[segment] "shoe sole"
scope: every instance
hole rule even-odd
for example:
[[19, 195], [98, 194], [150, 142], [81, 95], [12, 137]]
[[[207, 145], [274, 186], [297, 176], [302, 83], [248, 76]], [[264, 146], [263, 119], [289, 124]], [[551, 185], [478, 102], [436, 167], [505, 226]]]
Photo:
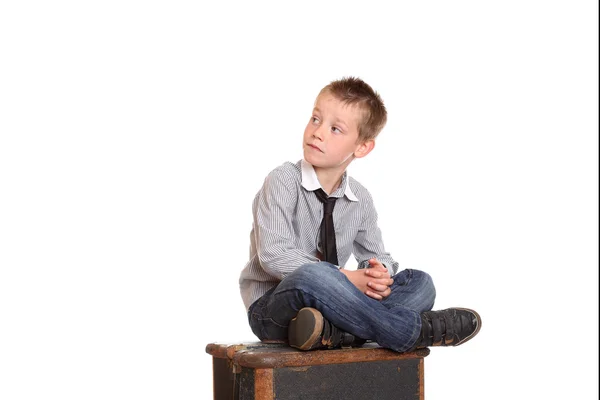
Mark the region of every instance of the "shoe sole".
[[477, 334], [481, 328], [482, 323], [481, 318], [477, 312], [471, 309], [454, 307], [454, 309], [459, 310], [466, 311], [475, 315], [476, 317], [477, 322], [477, 326], [473, 333], [461, 341], [460, 341], [456, 344], [453, 346], [458, 346], [463, 344], [470, 340], [472, 338], [477, 335]]
[[319, 311], [313, 308], [302, 308], [295, 317], [290, 321], [288, 333], [289, 341], [289, 345], [300, 350], [310, 350], [311, 348], [318, 340], [321, 335], [323, 328], [323, 316]]

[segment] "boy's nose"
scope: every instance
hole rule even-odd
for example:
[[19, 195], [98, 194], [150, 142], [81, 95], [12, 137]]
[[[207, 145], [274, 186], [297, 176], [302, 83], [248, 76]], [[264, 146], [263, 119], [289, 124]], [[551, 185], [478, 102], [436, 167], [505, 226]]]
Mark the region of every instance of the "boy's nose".
[[313, 131], [313, 137], [321, 141], [323, 140], [323, 136], [322, 127], [319, 127]]

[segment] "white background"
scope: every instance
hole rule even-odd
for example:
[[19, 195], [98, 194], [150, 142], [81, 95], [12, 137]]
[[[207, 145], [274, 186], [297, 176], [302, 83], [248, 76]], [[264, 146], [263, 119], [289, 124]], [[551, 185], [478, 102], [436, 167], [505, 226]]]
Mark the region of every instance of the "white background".
[[0, 399], [211, 399], [212, 391], [211, 357], [204, 352], [207, 343], [253, 341], [236, 281], [247, 259], [253, 197], [270, 169], [301, 157], [300, 140], [317, 92], [330, 81], [347, 75], [360, 76], [382, 94], [390, 120], [372, 154], [350, 166], [350, 172], [373, 192], [387, 248], [403, 266], [429, 271], [438, 289], [437, 308], [464, 306], [479, 310], [484, 322], [479, 337], [459, 348], [433, 349], [425, 363], [427, 399], [594, 399], [598, 392], [598, 4], [591, 1], [473, 1], [381, 2], [200, 2], [194, 1], [2, 2], [0, 15]]

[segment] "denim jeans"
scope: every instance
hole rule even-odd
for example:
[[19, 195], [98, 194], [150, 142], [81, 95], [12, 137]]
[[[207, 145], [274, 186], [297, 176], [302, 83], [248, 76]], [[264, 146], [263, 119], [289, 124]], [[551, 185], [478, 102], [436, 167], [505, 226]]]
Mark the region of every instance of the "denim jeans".
[[376, 300], [367, 296], [356, 287], [334, 266], [326, 262], [320, 262], [301, 266], [252, 304], [248, 312], [250, 326], [255, 335], [262, 340], [287, 341], [289, 322], [302, 307], [312, 307], [317, 309], [335, 326], [360, 338], [376, 341], [381, 346], [400, 352], [410, 350], [418, 339], [421, 327], [420, 313], [431, 310], [435, 299], [435, 288], [431, 278], [426, 272], [410, 269], [403, 270], [392, 277], [391, 294], [382, 300]]

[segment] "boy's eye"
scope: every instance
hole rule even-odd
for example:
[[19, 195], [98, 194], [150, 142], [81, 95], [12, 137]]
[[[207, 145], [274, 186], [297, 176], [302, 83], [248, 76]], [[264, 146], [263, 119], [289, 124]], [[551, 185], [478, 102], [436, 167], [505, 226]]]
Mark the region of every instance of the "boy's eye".
[[342, 133], [342, 131], [338, 128], [334, 126], [334, 127], [331, 128], [332, 132], [337, 133]]

